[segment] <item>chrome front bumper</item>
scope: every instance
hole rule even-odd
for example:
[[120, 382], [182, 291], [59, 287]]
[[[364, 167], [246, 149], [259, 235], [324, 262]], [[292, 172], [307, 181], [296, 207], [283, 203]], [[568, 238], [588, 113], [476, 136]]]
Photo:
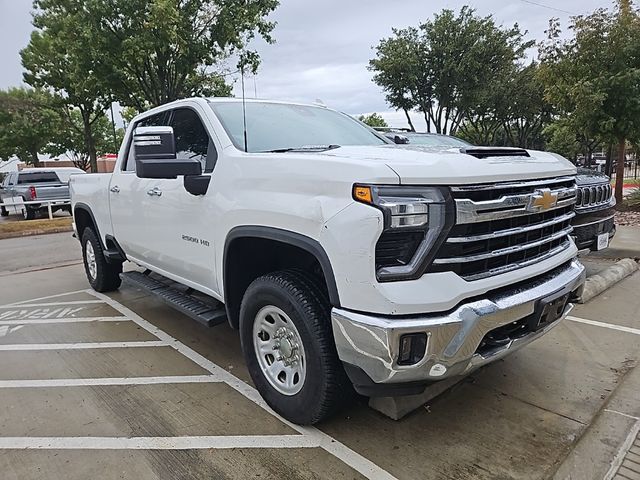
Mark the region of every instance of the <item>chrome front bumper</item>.
[[[353, 312], [336, 308], [332, 309], [332, 325], [339, 358], [346, 363], [360, 368], [376, 384], [391, 384], [422, 381], [429, 382], [467, 373], [476, 368], [496, 360], [537, 339], [559, 323], [573, 307], [572, 303], [567, 304], [560, 318], [539, 329], [513, 339], [504, 345], [479, 354], [477, 350], [486, 334], [495, 329], [534, 315], [541, 300], [568, 294], [579, 296], [585, 280], [585, 269], [576, 259], [571, 262], [533, 280], [489, 294], [484, 298], [459, 305], [454, 310], [441, 314], [405, 317], [385, 317]], [[428, 336], [425, 356], [417, 364], [406, 366], [397, 363], [401, 335], [423, 332]]]

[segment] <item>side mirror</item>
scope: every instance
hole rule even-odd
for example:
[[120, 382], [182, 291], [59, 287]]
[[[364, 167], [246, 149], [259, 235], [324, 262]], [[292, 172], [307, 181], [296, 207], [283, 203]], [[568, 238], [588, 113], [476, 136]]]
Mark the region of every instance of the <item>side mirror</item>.
[[143, 178], [173, 179], [180, 175], [200, 175], [202, 171], [202, 164], [196, 160], [178, 160], [176, 156], [174, 133], [172, 127], [164, 126], [153, 126], [151, 127], [139, 127], [135, 129], [133, 139], [136, 167], [136, 176]]

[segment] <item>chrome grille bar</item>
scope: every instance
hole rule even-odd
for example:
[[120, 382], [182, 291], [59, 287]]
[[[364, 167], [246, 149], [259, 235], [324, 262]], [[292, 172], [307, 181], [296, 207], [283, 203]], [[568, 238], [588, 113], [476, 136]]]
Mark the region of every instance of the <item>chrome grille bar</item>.
[[[462, 224], [475, 223], [493, 220], [529, 215], [536, 213], [527, 209], [532, 193], [509, 195], [503, 196], [496, 200], [480, 201], [477, 202], [469, 199], [455, 199], [456, 207], [457, 223]], [[567, 188], [553, 189], [549, 192], [558, 196], [557, 205], [547, 210], [552, 210], [565, 207], [574, 204], [576, 199], [576, 187]]]
[[447, 258], [439, 258], [433, 261], [436, 264], [457, 263], [483, 260], [497, 256], [506, 255], [542, 245], [559, 239], [571, 233], [574, 227], [567, 227], [565, 229], [536, 241], [527, 243], [523, 243], [519, 245], [491, 251], [485, 253], [479, 254]]
[[556, 217], [551, 220], [526, 226], [522, 227], [516, 227], [497, 231], [485, 234], [461, 237], [451, 237], [446, 240], [447, 243], [464, 243], [478, 241], [507, 236], [520, 233], [524, 233], [552, 226], [566, 221], [572, 219], [575, 215], [574, 211], [569, 213]]
[[505, 273], [534, 264], [535, 263], [543, 261], [556, 255], [567, 249], [571, 244], [568, 239], [565, 242], [542, 255], [536, 257], [525, 261], [516, 262], [500, 267], [490, 269], [480, 273], [465, 276], [466, 281], [472, 281], [477, 280], [491, 276]]

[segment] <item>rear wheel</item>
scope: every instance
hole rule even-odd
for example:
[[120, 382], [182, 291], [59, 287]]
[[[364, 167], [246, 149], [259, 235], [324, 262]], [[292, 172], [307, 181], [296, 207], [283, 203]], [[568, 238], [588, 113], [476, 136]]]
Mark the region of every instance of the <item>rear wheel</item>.
[[23, 218], [26, 220], [32, 220], [34, 219], [36, 215], [36, 211], [33, 209], [26, 206], [24, 206], [23, 211]]
[[86, 275], [89, 282], [93, 289], [99, 292], [108, 292], [118, 289], [121, 283], [120, 273], [122, 272], [122, 263], [108, 263], [105, 258], [101, 244], [95, 232], [90, 228], [85, 228], [82, 237], [83, 258]]
[[240, 316], [241, 344], [248, 368], [254, 383], [268, 405], [285, 418], [299, 424], [314, 424], [327, 417], [339, 407], [343, 398], [348, 398], [351, 388], [337, 355], [330, 324], [330, 305], [321, 287], [308, 275], [302, 272], [287, 270], [265, 275], [257, 279], [248, 287], [242, 302]]

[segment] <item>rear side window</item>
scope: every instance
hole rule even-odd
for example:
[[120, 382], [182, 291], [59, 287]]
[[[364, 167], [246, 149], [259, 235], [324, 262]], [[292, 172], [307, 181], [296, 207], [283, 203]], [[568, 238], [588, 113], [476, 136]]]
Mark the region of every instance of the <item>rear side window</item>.
[[34, 172], [32, 173], [20, 173], [18, 176], [18, 184], [30, 184], [39, 183], [60, 182], [59, 178], [55, 172]]

